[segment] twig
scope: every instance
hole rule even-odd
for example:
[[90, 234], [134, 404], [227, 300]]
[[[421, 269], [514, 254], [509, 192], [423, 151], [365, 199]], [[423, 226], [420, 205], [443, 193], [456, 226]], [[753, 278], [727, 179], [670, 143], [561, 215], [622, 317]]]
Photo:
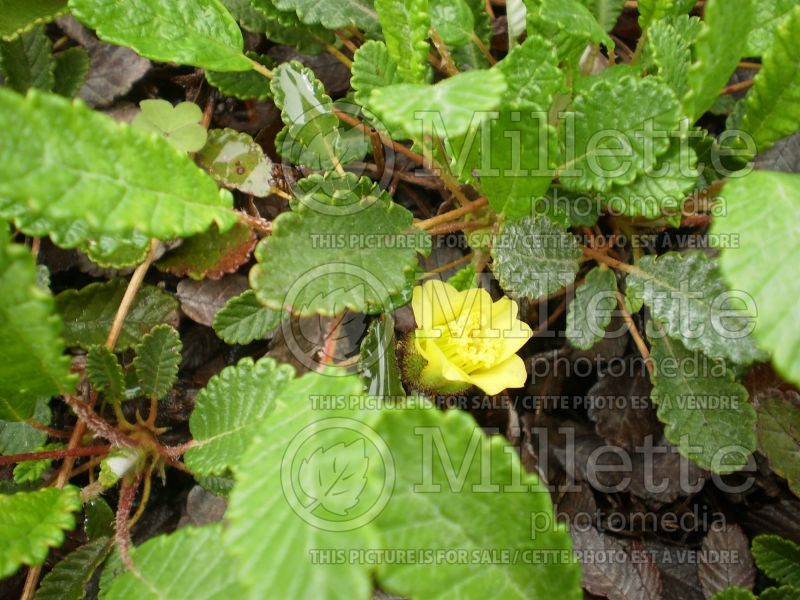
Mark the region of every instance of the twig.
[[624, 298], [618, 290], [616, 293], [617, 301], [621, 314], [638, 349], [644, 360], [649, 373], [653, 373], [653, 365], [650, 356], [650, 352], [635, 323], [631, 315], [626, 309], [624, 303]]
[[478, 48], [481, 52], [487, 59], [491, 65], [497, 64], [497, 61], [483, 42], [477, 35], [473, 30], [471, 36], [471, 40]]
[[755, 80], [751, 79], [751, 80], [744, 81], [725, 87], [720, 93], [720, 95], [734, 94], [735, 93], [746, 90], [753, 86]]
[[464, 222], [447, 223], [428, 229], [428, 233], [432, 236], [436, 235], [440, 235], [462, 231], [468, 231], [487, 227], [486, 223], [474, 221]]
[[[410, 160], [421, 166], [425, 164], [424, 158], [411, 150], [378, 132], [381, 141], [385, 146], [390, 147], [396, 152], [403, 155]], [[335, 111], [337, 118], [345, 123], [357, 128], [363, 132], [369, 134], [372, 128], [363, 124], [355, 118], [348, 114], [340, 111]]]
[[94, 446], [60, 449], [56, 450], [24, 453], [4, 456], [0, 456], [0, 466], [5, 465], [14, 464], [26, 461], [57, 459], [68, 457], [96, 456], [106, 454], [111, 450], [111, 445], [98, 445]]
[[150, 249], [144, 261], [137, 267], [132, 276], [119, 306], [107, 338], [105, 346], [110, 350], [113, 350], [121, 333], [126, 318], [133, 304], [136, 295], [144, 279], [146, 273], [155, 257], [155, 253], [159, 243], [157, 239], [151, 239]]
[[482, 197], [474, 201], [470, 202], [459, 208], [415, 223], [415, 227], [428, 230], [437, 225], [455, 220], [464, 215], [471, 213], [480, 208], [486, 205], [488, 201], [486, 197]]
[[325, 45], [326, 50], [334, 56], [338, 60], [348, 68], [352, 68], [353, 63], [351, 59], [344, 54], [336, 47], [330, 44]]
[[634, 266], [615, 259], [599, 251], [586, 247], [582, 248], [584, 255], [600, 263], [602, 263], [629, 274], [640, 274], [643, 272]]
[[441, 66], [445, 73], [451, 76], [457, 75], [459, 71], [446, 45], [436, 28], [432, 26], [429, 31], [429, 34], [434, 46], [438, 52], [442, 60]]

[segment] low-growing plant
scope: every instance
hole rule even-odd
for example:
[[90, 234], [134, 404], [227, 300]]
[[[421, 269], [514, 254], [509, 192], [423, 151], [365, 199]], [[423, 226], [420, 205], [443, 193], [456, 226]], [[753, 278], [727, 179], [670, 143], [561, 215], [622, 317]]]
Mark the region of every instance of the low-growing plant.
[[[126, 0], [8, 0], [0, 3], [0, 215], [8, 222], [0, 247], [0, 573], [0, 579], [18, 574], [25, 598], [221, 598], [369, 598], [377, 588], [408, 598], [580, 598], [582, 560], [551, 500], [546, 459], [521, 460], [519, 439], [456, 407], [460, 396], [514, 413], [513, 401], [535, 384], [530, 352], [549, 331], [563, 333], [556, 347], [599, 357], [609, 339], [622, 338], [647, 369], [644, 421], [654, 406], [653, 428], [706, 478], [751, 471], [755, 452], [800, 496], [800, 408], [793, 385], [800, 384], [800, 322], [797, 318], [800, 178], [763, 161], [766, 152], [800, 129], [800, 6], [777, 0], [554, 0], [339, 0]], [[105, 43], [131, 49], [142, 58], [180, 66], [175, 81], [192, 81], [196, 94], [179, 102], [149, 86], [130, 125], [80, 101], [99, 42], [73, 44], [75, 18]], [[187, 478], [228, 501], [222, 523], [190, 524], [170, 533], [137, 535], [155, 484]], [[174, 425], [165, 416], [182, 387], [181, 368], [201, 343], [187, 332], [185, 317], [212, 329], [229, 348], [194, 396], [188, 424]], [[797, 597], [798, 547], [774, 536], [754, 539], [755, 562], [780, 585], [761, 597]], [[282, 128], [214, 127], [216, 100], [252, 111], [273, 104]], [[43, 248], [73, 251], [92, 279], [52, 274]], [[310, 57], [325, 53], [347, 69], [349, 84], [328, 92]], [[771, 363], [777, 374], [768, 386], [744, 385], [757, 364]], [[358, 314], [367, 325], [343, 358], [348, 319]], [[597, 407], [588, 412], [610, 444], [628, 434], [597, 416]], [[310, 351], [296, 331], [315, 319], [325, 325]], [[582, 586], [610, 598], [639, 598], [595, 583], [588, 568]], [[753, 598], [750, 589], [712, 587], [718, 598]], [[455, 259], [431, 258], [452, 238], [460, 244]], [[271, 337], [286, 344], [283, 356], [257, 343]], [[275, 44], [289, 45], [302, 62], [268, 50]], [[642, 590], [652, 589], [642, 569], [634, 573]]]

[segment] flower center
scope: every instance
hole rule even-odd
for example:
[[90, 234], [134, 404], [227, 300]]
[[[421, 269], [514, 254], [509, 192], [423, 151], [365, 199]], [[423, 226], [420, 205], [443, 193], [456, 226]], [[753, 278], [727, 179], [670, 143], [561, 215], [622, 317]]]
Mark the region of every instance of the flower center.
[[471, 313], [467, 317], [442, 327], [442, 335], [438, 344], [445, 355], [455, 364], [467, 373], [494, 366], [499, 361], [501, 348], [500, 339], [497, 335], [493, 336], [483, 328], [479, 314]]

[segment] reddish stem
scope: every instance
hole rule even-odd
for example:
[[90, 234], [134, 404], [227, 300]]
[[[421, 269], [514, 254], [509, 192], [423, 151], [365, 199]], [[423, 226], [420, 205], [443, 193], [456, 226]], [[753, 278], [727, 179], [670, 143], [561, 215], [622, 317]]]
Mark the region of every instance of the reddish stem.
[[71, 448], [56, 450], [26, 453], [4, 456], [0, 457], [0, 466], [19, 463], [19, 462], [50, 459], [60, 459], [68, 457], [75, 457], [96, 456], [106, 454], [111, 450], [111, 445], [97, 445], [94, 446]]

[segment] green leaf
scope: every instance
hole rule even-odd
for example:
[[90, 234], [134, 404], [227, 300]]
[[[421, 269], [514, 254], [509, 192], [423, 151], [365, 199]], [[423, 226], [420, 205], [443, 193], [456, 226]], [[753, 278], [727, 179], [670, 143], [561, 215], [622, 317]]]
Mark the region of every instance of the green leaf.
[[[259, 72], [253, 70], [244, 72], [206, 71], [206, 78], [209, 83], [225, 95], [244, 100], [266, 100], [272, 97], [269, 79]], [[272, 61], [266, 56], [247, 51], [245, 55], [270, 69], [273, 65]]]
[[247, 71], [252, 67], [242, 53], [243, 39], [237, 23], [218, 0], [205, 0], [201, 2], [185, 2], [177, 3], [171, 0], [127, 0], [121, 3], [102, 0], [69, 0], [69, 6], [72, 14], [85, 25], [95, 30], [99, 38], [105, 42], [130, 47], [140, 55], [154, 60], [194, 66], [206, 69], [222, 71]]
[[[43, 445], [48, 438], [47, 433], [37, 429], [25, 422], [0, 420], [0, 454], [6, 455], [31, 452]], [[46, 399], [39, 399], [35, 404], [33, 418], [47, 425], [51, 423], [51, 412]]]
[[800, 125], [800, 50], [795, 43], [800, 35], [800, 6], [797, 6], [786, 18], [776, 31], [774, 44], [770, 50], [764, 55], [761, 68], [754, 78], [754, 84], [745, 101], [745, 109], [740, 128], [752, 136], [757, 153], [761, 153], [773, 146], [775, 142], [797, 131]]
[[689, 351], [680, 341], [668, 337], [669, 333], [664, 325], [650, 321], [646, 332], [651, 345], [651, 356], [654, 369], [651, 379], [653, 386], [651, 396], [657, 407], [658, 418], [665, 426], [665, 436], [682, 454], [702, 467], [718, 473], [734, 472], [746, 465], [749, 456], [755, 449], [755, 411], [748, 401], [747, 389], [734, 381], [733, 375], [721, 361], [711, 362], [702, 353]]
[[0, 22], [0, 39], [11, 40], [21, 33], [27, 31], [36, 25], [48, 22], [66, 10], [67, 0], [0, 0], [0, 14], [2, 18]]
[[657, 20], [648, 31], [647, 44], [648, 55], [655, 67], [658, 77], [668, 84], [678, 98], [684, 98], [689, 91], [688, 71], [691, 64], [691, 47], [704, 26], [697, 17], [682, 16], [677, 18]]
[[4, 540], [0, 548], [0, 578], [5, 578], [17, 571], [20, 565], [41, 565], [47, 557], [49, 548], [60, 546], [64, 540], [64, 531], [74, 529], [75, 519], [73, 513], [81, 509], [80, 491], [71, 485], [62, 489], [47, 488], [32, 492], [21, 492], [11, 495], [0, 495], [0, 539]]
[[115, 514], [105, 500], [101, 496], [88, 501], [84, 507], [84, 528], [86, 535], [89, 540], [95, 540], [102, 537], [111, 537], [114, 535], [115, 519]]
[[273, 330], [279, 326], [286, 313], [281, 311], [268, 308], [261, 304], [253, 290], [248, 290], [241, 295], [231, 298], [214, 316], [213, 327], [218, 336], [228, 344], [247, 344], [255, 340], [262, 339]]
[[625, 0], [581, 0], [584, 5], [590, 10], [603, 29], [607, 32], [613, 30], [622, 11], [625, 4]]
[[639, 16], [639, 22], [642, 29], [646, 29], [656, 21], [665, 17], [681, 15], [687, 13], [694, 7], [695, 0], [640, 0], [638, 4]]
[[82, 47], [74, 47], [63, 51], [55, 56], [53, 92], [68, 98], [73, 98], [78, 94], [85, 80], [89, 70], [90, 62], [88, 54]]
[[578, 287], [574, 300], [568, 305], [566, 335], [571, 344], [579, 349], [588, 350], [601, 339], [605, 336], [605, 331], [611, 321], [612, 314], [617, 305], [616, 293], [617, 289], [617, 282], [614, 272], [606, 268], [595, 267], [587, 274], [584, 285]]
[[226, 597], [242, 597], [243, 592], [237, 582], [233, 563], [220, 549], [222, 527], [219, 523], [202, 527], [185, 527], [170, 534], [164, 534], [154, 537], [131, 551], [131, 558], [139, 572], [135, 574], [127, 570], [114, 580], [106, 596], [106, 600], [136, 600], [189, 597], [198, 600], [210, 600]]
[[157, 265], [159, 269], [179, 276], [187, 276], [196, 280], [221, 278], [224, 274], [234, 272], [249, 259], [250, 254], [256, 243], [256, 237], [248, 225], [240, 222], [223, 234], [214, 228], [203, 234], [186, 239], [181, 246], [164, 257]]
[[[373, 90], [368, 105], [391, 131], [402, 131], [410, 138], [423, 139], [424, 133], [452, 137], [464, 134], [472, 127], [476, 127], [487, 117], [486, 113], [497, 108], [507, 88], [504, 75], [498, 70], [492, 69], [460, 73], [434, 85], [408, 84], [391, 85]], [[418, 111], [428, 113], [427, 126], [421, 115], [417, 118]], [[432, 117], [434, 131], [430, 130]]]
[[527, 38], [522, 44], [509, 52], [498, 64], [496, 68], [504, 74], [507, 88], [502, 98], [502, 110], [529, 110], [547, 112], [551, 108], [553, 96], [565, 90], [564, 74], [558, 67], [558, 57], [554, 47], [541, 37], [533, 35]]
[[283, 136], [276, 140], [277, 149], [281, 155], [295, 162], [316, 168], [331, 168], [335, 161], [341, 154], [340, 142], [338, 126], [339, 122], [333, 110], [333, 103], [311, 70], [294, 61], [281, 64], [275, 71], [271, 86], [275, 103], [281, 110], [282, 119], [286, 126]]
[[209, 129], [207, 143], [195, 156], [196, 162], [218, 181], [224, 185], [258, 197], [267, 197], [272, 191], [275, 181], [272, 175], [272, 163], [265, 155], [261, 147], [248, 134], [231, 129]]
[[[501, 436], [487, 437], [471, 416], [457, 409], [442, 412], [418, 400], [411, 408], [383, 408], [378, 430], [387, 447], [391, 449], [396, 471], [395, 485], [387, 505], [374, 522], [384, 547], [421, 553], [434, 552], [441, 548], [465, 550], [469, 554], [481, 556], [502, 548], [520, 556], [552, 553], [565, 558], [557, 563], [500, 561], [477, 565], [468, 560], [437, 564], [433, 569], [402, 561], [386, 562], [378, 566], [377, 578], [382, 588], [408, 598], [436, 598], [449, 593], [465, 599], [478, 599], [490, 596], [507, 599], [545, 598], [557, 591], [557, 598], [578, 599], [583, 597], [580, 584], [580, 569], [576, 559], [569, 560], [571, 541], [563, 525], [556, 523], [549, 494], [539, 479], [525, 473], [516, 453]], [[528, 535], [519, 535], [519, 520], [522, 514], [529, 523], [544, 524]]]
[[119, 123], [78, 103], [72, 104], [62, 97], [32, 91], [26, 98], [0, 88], [0, 129], [6, 132], [0, 144], [0, 195], [2, 208], [12, 208], [25, 215], [44, 218], [54, 227], [85, 219], [93, 231], [107, 234], [126, 233], [134, 229], [145, 235], [166, 239], [190, 235], [205, 230], [215, 221], [225, 230], [236, 221], [230, 192], [217, 189], [214, 181], [193, 165], [190, 160], [164, 141]]
[[790, 488], [796, 496], [800, 496], [800, 407], [796, 406], [788, 399], [777, 395], [764, 398], [757, 404], [758, 424], [758, 439], [759, 447], [769, 460], [770, 467], [779, 475], [787, 480]]
[[515, 48], [521, 35], [526, 32], [528, 12], [526, 3], [522, 0], [507, 0], [506, 5], [506, 11], [508, 35], [508, 44], [510, 49]]
[[775, 588], [768, 588], [761, 592], [759, 596], [759, 600], [796, 600], [800, 595], [800, 587], [788, 586], [782, 586]]
[[45, 33], [43, 26], [37, 26], [9, 42], [0, 42], [0, 70], [5, 76], [4, 84], [9, 87], [21, 93], [25, 93], [28, 89], [35, 88], [47, 91], [53, 90], [54, 82], [54, 64], [51, 54], [51, 44]]
[[501, 227], [492, 249], [493, 269], [503, 289], [525, 297], [536, 298], [547, 295], [573, 282], [579, 266], [578, 261], [582, 253], [573, 235], [562, 226], [552, 222], [545, 216], [525, 218], [504, 223]]
[[800, 545], [776, 535], [758, 535], [753, 539], [751, 550], [757, 566], [770, 578], [782, 584], [800, 587]]
[[319, 24], [328, 29], [334, 30], [354, 25], [360, 29], [370, 32], [380, 31], [380, 27], [377, 14], [373, 6], [372, 0], [328, 0], [324, 3], [317, 0], [273, 0], [274, 5], [281, 10], [293, 10], [304, 24]]
[[459, 291], [463, 291], [472, 288], [477, 287], [477, 272], [475, 266], [471, 263], [466, 266], [457, 272], [447, 280], [447, 283], [451, 285]]
[[[349, 516], [340, 516], [325, 510], [320, 501], [327, 492], [320, 482], [321, 470], [306, 468], [300, 479], [301, 465], [313, 452], [342, 444], [347, 448], [342, 457], [344, 465], [363, 465], [364, 457], [377, 462], [387, 461], [384, 448], [371, 432], [370, 422], [379, 414], [374, 410], [366, 421], [354, 410], [326, 408], [327, 400], [335, 404], [344, 399], [343, 406], [360, 397], [362, 385], [358, 378], [338, 372], [327, 374], [309, 373], [287, 385], [275, 400], [275, 407], [270, 417], [262, 422], [236, 470], [237, 483], [230, 497], [224, 541], [226, 549], [235, 558], [240, 580], [251, 597], [304, 598], [324, 590], [328, 599], [368, 600], [372, 586], [369, 565], [348, 562], [312, 564], [313, 551], [336, 549], [346, 552], [374, 547], [377, 541], [368, 521], [374, 502], [381, 500], [380, 489], [367, 482]], [[355, 476], [343, 490], [350, 493], [363, 479]], [[353, 527], [349, 519], [367, 516], [363, 527]], [[288, 571], [281, 565], [291, 563], [295, 566]], [[362, 448], [352, 442], [360, 441], [368, 443]], [[274, 560], [277, 555], [283, 557], [281, 563]]]
[[[64, 338], [68, 346], [78, 346], [85, 349], [105, 343], [112, 323], [127, 286], [124, 280], [116, 279], [108, 282], [91, 284], [79, 290], [66, 290], [55, 297], [56, 309], [64, 321]], [[171, 295], [154, 286], [144, 285], [138, 292], [124, 323], [116, 348], [120, 351], [127, 349], [138, 343], [143, 336], [159, 323], [172, 322], [177, 323], [177, 315], [178, 303]]]
[[695, 121], [712, 106], [719, 93], [729, 79], [739, 61], [745, 52], [742, 41], [747, 38], [754, 19], [754, 0], [743, 0], [733, 3], [726, 0], [708, 0], [705, 6], [704, 19], [705, 27], [698, 37], [694, 49], [695, 62], [691, 65], [688, 75], [691, 90], [684, 100], [684, 112]]
[[771, 0], [767, 2], [756, 2], [755, 9], [755, 18], [748, 37], [745, 52], [745, 56], [762, 56], [771, 48], [774, 42], [776, 32], [788, 15], [797, 5], [795, 0]]
[[132, 128], [154, 133], [164, 138], [179, 151], [186, 152], [195, 152], [201, 149], [205, 144], [207, 136], [206, 130], [200, 123], [203, 117], [203, 113], [199, 106], [191, 102], [182, 102], [175, 106], [166, 100], [158, 99], [149, 99], [140, 102], [141, 112], [135, 116], [131, 124]]
[[472, 43], [471, 39], [475, 26], [475, 17], [470, 7], [465, 0], [431, 0], [429, 9], [431, 25], [436, 29], [445, 43], [452, 46], [461, 46]]
[[[331, 195], [323, 189], [308, 195], [290, 212], [281, 213], [273, 222], [272, 234], [260, 242], [255, 252], [258, 262], [250, 272], [250, 282], [258, 297], [267, 306], [274, 309], [290, 309], [295, 315], [306, 316], [315, 314], [336, 315], [347, 308], [355, 312], [376, 313], [392, 309], [394, 297], [406, 291], [413, 281], [418, 252], [428, 253], [429, 237], [425, 232], [412, 228], [412, 214], [378, 189], [367, 179], [359, 180], [349, 172], [343, 179], [331, 173], [327, 180], [341, 186], [341, 192]], [[371, 191], [359, 194], [359, 186]], [[288, 255], [295, 257], [290, 261], [285, 260]]]
[[[575, 191], [608, 191], [612, 186], [632, 183], [637, 176], [654, 166], [649, 162], [666, 153], [670, 144], [669, 139], [662, 134], [677, 129], [680, 117], [678, 101], [668, 87], [654, 79], [625, 76], [614, 82], [601, 80], [575, 98], [571, 109], [562, 120], [561, 133], [562, 154], [558, 173], [562, 186]], [[635, 97], [638, 101], [626, 110], [609, 110], [622, 97]], [[652, 127], [648, 135], [646, 125]], [[660, 136], [651, 132], [662, 132]]]
[[266, 357], [254, 363], [248, 356], [234, 366], [227, 367], [210, 379], [206, 387], [198, 393], [189, 423], [194, 443], [185, 455], [186, 464], [194, 474], [204, 476], [221, 474], [238, 463], [264, 418], [273, 410], [275, 401], [294, 377], [294, 368], [276, 363], [272, 358]]
[[731, 586], [722, 591], [718, 592], [711, 596], [710, 600], [756, 600], [756, 596], [749, 590], [736, 586]]
[[354, 91], [354, 98], [356, 102], [363, 106], [367, 104], [372, 90], [402, 82], [397, 72], [398, 65], [389, 54], [385, 44], [381, 41], [367, 40], [354, 54], [351, 75], [351, 85]]
[[[252, 17], [248, 15], [247, 23], [242, 20], [241, 10], [237, 12], [238, 17], [244, 26], [256, 32], [263, 32], [269, 40], [283, 44], [292, 45], [300, 52], [308, 54], [318, 54], [324, 50], [325, 44], [334, 43], [336, 39], [334, 33], [317, 24], [307, 24], [301, 21], [293, 9], [285, 10], [280, 10], [273, 4], [272, 0], [246, 0], [260, 16], [260, 23], [251, 23]], [[230, 8], [234, 2], [230, 0], [225, 0], [226, 5]]]
[[[138, 265], [145, 260], [151, 245], [151, 238], [135, 231], [124, 237], [108, 236], [102, 235], [94, 239], [81, 240], [79, 246], [93, 262], [104, 268], [118, 269]], [[56, 238], [53, 243], [67, 247], [72, 244], [63, 245], [63, 240]]]
[[[712, 358], [723, 358], [738, 364], [748, 364], [765, 358], [764, 353], [759, 350], [750, 335], [753, 319], [748, 310], [746, 300], [741, 293], [729, 290], [717, 269], [717, 262], [709, 257], [702, 251], [693, 251], [683, 254], [669, 252], [659, 257], [645, 256], [638, 263], [636, 272], [627, 277], [628, 287], [638, 287], [646, 305], [650, 307], [653, 317], [663, 322], [670, 337], [681, 340], [689, 350], [700, 350]], [[760, 311], [765, 309], [759, 304]]]
[[540, 17], [549, 23], [556, 24], [565, 29], [570, 37], [602, 44], [613, 48], [614, 43], [587, 6], [580, 0], [541, 0]]
[[[13, 470], [13, 476], [14, 482], [18, 484], [33, 483], [39, 482], [43, 475], [52, 464], [52, 459], [35, 460], [23, 461], [16, 464]], [[38, 451], [45, 451], [58, 450], [64, 448], [63, 443], [48, 443], [35, 450]]]
[[428, 79], [429, 68], [428, 63], [429, 46], [427, 39], [431, 25], [428, 0], [375, 0], [375, 8], [379, 17], [388, 53], [397, 65], [397, 75], [401, 82], [414, 84], [423, 83]]
[[94, 574], [111, 550], [112, 545], [108, 538], [98, 538], [72, 552], [59, 562], [43, 579], [40, 586], [35, 595], [35, 600], [83, 600], [87, 592], [87, 587]]
[[638, 176], [631, 184], [620, 186], [616, 185], [606, 194], [602, 195], [610, 212], [631, 217], [642, 217], [648, 219], [657, 219], [668, 215], [676, 226], [680, 221], [683, 200], [694, 187], [698, 177], [696, 152], [683, 140], [673, 139], [669, 150], [659, 159], [659, 163]]
[[363, 377], [367, 384], [366, 393], [371, 396], [397, 398], [404, 397], [405, 393], [401, 379], [401, 375], [395, 350], [394, 321], [391, 315], [385, 314], [372, 322], [361, 344], [359, 367]]
[[177, 330], [166, 324], [156, 326], [144, 336], [136, 348], [136, 357], [133, 364], [141, 390], [141, 394], [146, 397], [160, 399], [164, 397], [172, 387], [176, 379], [181, 360], [182, 343]]
[[107, 398], [113, 402], [117, 402], [122, 399], [125, 391], [125, 376], [121, 366], [115, 354], [105, 346], [92, 346], [87, 354], [86, 373], [89, 380], [96, 390], [105, 392]]
[[[756, 325], [753, 335], [762, 347], [770, 352], [776, 369], [791, 382], [800, 383], [800, 323], [790, 308], [792, 299], [800, 297], [800, 280], [795, 276], [796, 266], [792, 260], [785, 260], [781, 257], [795, 257], [800, 250], [800, 241], [793, 226], [800, 217], [800, 176], [756, 171], [743, 178], [731, 179], [724, 189], [725, 215], [715, 218], [711, 231], [713, 239], [735, 239], [736, 243], [722, 249], [720, 260], [720, 268], [725, 278], [734, 289], [739, 289], [751, 295], [757, 312]], [[754, 198], [769, 198], [768, 210], [761, 202], [753, 202]], [[769, 268], [765, 268], [764, 256], [775, 257]]]
[[0, 305], [0, 419], [8, 421], [21, 421], [31, 417], [35, 410], [37, 398], [70, 392], [75, 384], [75, 377], [70, 374], [70, 359], [64, 355], [64, 342], [61, 336], [62, 322], [54, 312], [53, 299], [49, 292], [40, 288], [36, 281], [36, 269], [29, 250], [24, 246], [9, 243], [7, 233], [3, 231], [0, 235], [0, 291], [3, 301]]

